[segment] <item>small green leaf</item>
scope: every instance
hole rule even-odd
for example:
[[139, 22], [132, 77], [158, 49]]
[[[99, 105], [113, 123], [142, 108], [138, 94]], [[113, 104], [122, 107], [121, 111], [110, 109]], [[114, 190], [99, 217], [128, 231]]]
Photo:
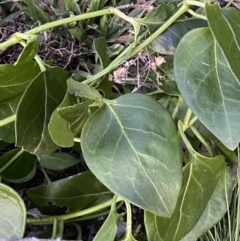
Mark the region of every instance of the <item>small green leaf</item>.
[[67, 107], [75, 104], [76, 102], [68, 92], [67, 92], [62, 102], [58, 107], [52, 114], [50, 121], [48, 125], [48, 129], [51, 137], [55, 144], [62, 147], [69, 147], [73, 146], [74, 142], [74, 133], [70, 130], [68, 122], [62, 118], [61, 117], [58, 113], [58, 109], [62, 107]]
[[[26, 152], [24, 152], [24, 153], [5, 169], [0, 173], [3, 178], [7, 181], [14, 183], [21, 183], [26, 182], [33, 178], [35, 176], [36, 170], [36, 156]], [[19, 147], [8, 152], [2, 156], [0, 158], [0, 168], [2, 168], [6, 163], [10, 161], [10, 159], [14, 157], [21, 149]]]
[[[196, 225], [203, 214], [217, 186], [219, 181], [223, 177], [225, 180], [225, 172], [226, 164], [223, 156], [219, 156], [212, 158], [207, 158], [196, 153], [195, 153], [192, 161], [191, 161], [184, 167], [183, 174], [183, 180], [182, 187], [174, 213], [168, 218], [159, 217], [149, 214], [151, 222], [146, 223], [147, 233], [150, 237], [148, 238], [152, 241], [158, 240], [171, 241], [178, 241], [185, 237]], [[150, 238], [153, 234], [149, 233], [153, 228], [149, 226], [154, 223], [158, 234], [154, 235], [155, 240]]]
[[178, 139], [175, 125], [167, 110], [162, 107], [158, 102], [147, 96], [140, 94], [127, 94], [118, 98], [110, 103], [106, 102], [104, 106], [97, 110], [85, 123], [81, 135], [81, 145], [84, 157], [87, 164], [90, 169], [102, 183], [115, 193], [123, 197], [141, 208], [149, 210], [159, 215], [168, 216], [172, 213], [175, 207], [181, 186], [181, 160]]
[[70, 77], [67, 81], [68, 87], [68, 91], [70, 94], [74, 94], [76, 96], [80, 97], [84, 97], [88, 99], [94, 100], [96, 101], [102, 98], [101, 94], [95, 89], [92, 87], [91, 87], [88, 85], [76, 81], [71, 78]]
[[240, 94], [240, 83], [223, 54], [224, 53], [220, 48], [210, 32], [209, 28], [200, 28], [191, 31], [183, 37], [177, 49], [174, 62], [176, 81], [180, 92], [188, 105], [203, 124], [227, 147], [232, 150], [233, 150], [237, 147], [240, 140]]
[[31, 83], [26, 90], [23, 96], [20, 101], [17, 111], [16, 122], [16, 142], [17, 146], [21, 146], [25, 150], [31, 153], [36, 154], [49, 154], [56, 150], [57, 146], [52, 140], [49, 133], [48, 129], [48, 125], [51, 116], [53, 112], [62, 101], [66, 92], [67, 88], [66, 81], [68, 77], [67, 73], [63, 69], [59, 67], [51, 68], [47, 67], [46, 72], [41, 72]]
[[50, 207], [68, 207], [68, 213], [73, 213], [88, 207], [96, 205], [100, 203], [108, 200], [112, 198], [112, 193], [101, 183], [96, 178], [91, 172], [84, 172], [84, 173], [76, 175], [57, 181], [53, 182], [47, 186], [43, 185], [27, 190], [27, 194], [29, 197], [39, 209], [42, 213], [47, 214], [51, 214], [46, 209]]
[[103, 225], [102, 225], [100, 229], [94, 238], [93, 241], [112, 241], [115, 239], [117, 232], [118, 228], [117, 225], [118, 220], [124, 216], [124, 213], [120, 214], [115, 211], [111, 211], [108, 216]]
[[26, 88], [29, 84], [35, 77], [40, 71], [39, 66], [34, 62], [30, 62], [28, 63], [27, 64], [27, 69], [26, 67], [26, 63], [21, 64], [21, 63], [15, 66], [11, 64], [7, 65], [0, 65], [0, 94], [1, 92], [0, 99], [0, 103], [8, 102], [18, 96], [21, 96], [24, 92]]
[[0, 184], [0, 228], [0, 237], [8, 239], [13, 238], [22, 238], [24, 234], [25, 230], [26, 220], [26, 208], [23, 201], [19, 195], [11, 188], [8, 186], [1, 183]]
[[27, 45], [26, 45], [21, 53], [18, 58], [15, 64], [15, 65], [30, 62], [33, 60], [36, 55], [38, 51], [38, 44], [36, 38], [31, 38], [27, 43]]
[[69, 154], [68, 153], [58, 152], [59, 153], [54, 153], [50, 155], [41, 155], [39, 161], [41, 166], [47, 169], [54, 170], [62, 170], [70, 167], [77, 164], [79, 161]]
[[103, 69], [107, 67], [110, 63], [111, 62], [109, 56], [107, 54], [107, 46], [106, 39], [103, 37], [99, 38], [95, 38], [93, 42], [93, 45], [95, 49], [98, 59], [99, 58], [102, 68]]

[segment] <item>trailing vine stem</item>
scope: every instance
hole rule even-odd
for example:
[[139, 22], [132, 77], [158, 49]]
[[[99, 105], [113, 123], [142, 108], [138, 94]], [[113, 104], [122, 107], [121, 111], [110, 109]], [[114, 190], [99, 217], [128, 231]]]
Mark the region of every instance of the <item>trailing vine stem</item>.
[[[73, 213], [60, 215], [54, 216], [47, 216], [35, 218], [27, 218], [27, 222], [28, 224], [39, 225], [53, 224], [54, 220], [57, 219], [57, 221], [63, 221], [76, 218], [94, 213], [95, 213], [101, 210], [110, 206], [111, 206], [113, 198], [109, 200], [95, 206], [82, 210], [78, 211]], [[116, 203], [121, 201], [123, 200], [122, 198], [118, 196], [116, 202]]]

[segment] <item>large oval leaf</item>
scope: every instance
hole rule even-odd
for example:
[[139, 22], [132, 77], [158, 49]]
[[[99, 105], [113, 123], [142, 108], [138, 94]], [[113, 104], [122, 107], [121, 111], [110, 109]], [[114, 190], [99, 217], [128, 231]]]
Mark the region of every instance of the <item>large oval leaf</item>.
[[177, 49], [174, 62], [176, 79], [179, 90], [190, 108], [203, 124], [227, 147], [232, 150], [236, 148], [240, 140], [240, 83], [234, 74], [217, 43], [214, 39], [209, 29], [210, 28], [194, 29], [184, 36]]
[[22, 238], [25, 230], [26, 220], [26, 209], [23, 201], [17, 193], [11, 188], [1, 183], [0, 184], [0, 238]]
[[[218, 210], [218, 203], [219, 199], [218, 195], [220, 195], [221, 202], [225, 200], [225, 196], [223, 183], [218, 184], [221, 178], [221, 182], [225, 182], [225, 160], [223, 156], [219, 156], [212, 158], [208, 158], [195, 154], [194, 156], [194, 160], [189, 163], [184, 167], [183, 174], [183, 183], [176, 207], [171, 217], [167, 218], [160, 217], [145, 211], [145, 221], [149, 241], [157, 241], [161, 240], [168, 241], [178, 241], [185, 237], [190, 232], [191, 232], [201, 219], [202, 227], [197, 227], [192, 234], [193, 237], [200, 233], [205, 231], [206, 225], [209, 227], [213, 226], [223, 215], [226, 210], [226, 204]], [[221, 212], [214, 218], [211, 217], [215, 209]], [[229, 173], [227, 182], [229, 183]], [[194, 239], [185, 239], [188, 240], [196, 240]], [[227, 169], [226, 172], [230, 172]], [[209, 211], [209, 213], [205, 212]]]
[[57, 146], [52, 140], [49, 133], [48, 129], [48, 125], [51, 116], [56, 107], [61, 103], [63, 99], [67, 89], [66, 81], [68, 77], [66, 71], [59, 67], [52, 67], [54, 68], [47, 67], [45, 72], [41, 72], [37, 77], [32, 80], [21, 99], [17, 110], [16, 121], [16, 145], [23, 147], [23, 149], [31, 153], [36, 154], [49, 154], [56, 150]]
[[83, 128], [81, 136], [81, 145], [84, 157], [88, 166], [100, 181], [115, 193], [123, 197], [136, 205], [148, 210], [158, 215], [167, 216], [171, 214], [175, 208], [181, 185], [182, 172], [179, 145], [175, 124], [167, 111], [158, 102], [147, 96], [140, 94], [126, 94], [113, 102], [107, 103], [97, 111], [88, 119]]

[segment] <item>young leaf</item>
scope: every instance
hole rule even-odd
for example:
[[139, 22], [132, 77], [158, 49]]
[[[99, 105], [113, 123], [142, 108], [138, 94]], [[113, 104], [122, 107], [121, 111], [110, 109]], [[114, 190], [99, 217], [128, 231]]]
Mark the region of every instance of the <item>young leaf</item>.
[[40, 71], [39, 66], [34, 62], [28, 62], [27, 65], [27, 69], [26, 67], [26, 63], [21, 64], [21, 63], [15, 66], [11, 64], [7, 65], [1, 65], [0, 68], [0, 93], [1, 91], [0, 99], [0, 103], [8, 102], [18, 96], [21, 96], [24, 92], [26, 88], [32, 80]]
[[81, 145], [84, 157], [87, 164], [90, 169], [102, 183], [115, 193], [123, 197], [138, 206], [142, 208], [163, 216], [169, 216], [173, 211], [175, 207], [181, 186], [181, 161], [178, 138], [175, 125], [168, 112], [158, 102], [147, 96], [140, 94], [127, 94], [120, 97], [113, 102], [107, 103], [95, 112], [85, 123], [81, 135]]
[[49, 154], [56, 150], [57, 146], [52, 140], [49, 134], [48, 128], [48, 124], [51, 116], [56, 107], [61, 103], [63, 99], [67, 89], [66, 81], [68, 77], [67, 73], [63, 69], [59, 67], [50, 68], [48, 67], [45, 72], [41, 72], [31, 83], [26, 90], [23, 96], [20, 101], [17, 111], [16, 122], [16, 142], [17, 146], [21, 146], [25, 150], [31, 153], [36, 154]]
[[107, 200], [111, 199], [112, 193], [101, 183], [96, 178], [91, 172], [84, 172], [84, 173], [76, 175], [57, 181], [53, 182], [47, 186], [43, 185], [27, 190], [27, 194], [34, 203], [40, 209], [42, 213], [47, 214], [52, 214], [45, 209], [51, 206], [56, 207], [68, 207], [68, 213], [75, 212], [88, 207], [96, 205]]
[[74, 94], [76, 96], [81, 97], [85, 97], [85, 98], [97, 101], [102, 98], [101, 94], [95, 89], [92, 87], [91, 87], [88, 85], [76, 81], [71, 78], [70, 77], [67, 81], [68, 87], [68, 91], [70, 94]]
[[103, 69], [107, 67], [110, 63], [111, 62], [109, 56], [107, 54], [107, 48], [106, 39], [103, 37], [99, 38], [95, 38], [93, 42], [93, 45], [95, 49], [98, 59], [99, 58], [102, 68]]
[[118, 222], [120, 218], [124, 216], [124, 213], [122, 213], [120, 214], [115, 211], [111, 211], [108, 216], [104, 223], [101, 227], [100, 229], [94, 238], [94, 240], [92, 241], [112, 241], [115, 239], [117, 232], [118, 228], [117, 226], [117, 222]]
[[21, 53], [18, 58], [15, 64], [15, 65], [30, 62], [33, 60], [36, 55], [38, 51], [38, 44], [36, 39], [34, 38], [33, 38], [29, 40]]
[[24, 203], [20, 196], [13, 189], [8, 186], [1, 183], [0, 184], [0, 214], [1, 212], [0, 219], [0, 237], [4, 239], [4, 238], [8, 239], [13, 238], [22, 238], [24, 234], [25, 230], [26, 220], [26, 208]]
[[77, 164], [79, 161], [69, 154], [68, 153], [58, 152], [59, 153], [54, 153], [50, 155], [41, 155], [39, 161], [41, 166], [47, 169], [54, 170], [62, 170], [70, 167]]
[[154, 223], [157, 234], [153, 236], [160, 239], [157, 240], [171, 241], [178, 241], [185, 237], [196, 225], [203, 214], [213, 194], [220, 179], [225, 171], [225, 161], [223, 156], [219, 156], [212, 158], [207, 158], [197, 154], [194, 154], [194, 160], [190, 162], [184, 167], [183, 174], [183, 182], [182, 187], [174, 213], [172, 214], [170, 218], [156, 217], [158, 216], [149, 214], [147, 218], [151, 219], [149, 223], [146, 222], [146, 226], [148, 235], [150, 236], [149, 239], [154, 241], [158, 239], [150, 239], [152, 235], [149, 231], [154, 227], [149, 226]]
[[174, 62], [176, 81], [180, 92], [188, 105], [203, 124], [227, 147], [232, 150], [236, 148], [240, 140], [240, 94], [240, 83], [227, 61], [217, 43], [210, 32], [209, 28], [194, 29], [183, 37], [177, 49]]
[[[5, 169], [0, 173], [3, 178], [8, 181], [14, 183], [21, 183], [26, 182], [33, 178], [36, 172], [36, 156], [26, 152], [24, 152], [24, 153]], [[0, 158], [0, 168], [2, 168], [6, 163], [10, 161], [10, 159], [14, 157], [20, 150], [20, 148], [16, 148], [8, 152], [2, 156]]]

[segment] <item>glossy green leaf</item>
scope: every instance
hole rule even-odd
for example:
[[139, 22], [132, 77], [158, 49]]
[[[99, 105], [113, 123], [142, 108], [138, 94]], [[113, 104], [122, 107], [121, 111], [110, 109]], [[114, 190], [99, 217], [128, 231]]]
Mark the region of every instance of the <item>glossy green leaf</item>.
[[64, 0], [65, 5], [66, 9], [70, 11], [75, 13], [76, 14], [80, 14], [80, 11], [79, 6], [76, 0]]
[[153, 41], [150, 44], [150, 48], [154, 50], [155, 52], [166, 55], [174, 55], [177, 47], [181, 39], [185, 34], [193, 29], [203, 27], [207, 27], [207, 21], [199, 19], [192, 18], [188, 19], [181, 19], [177, 21], [173, 24]]
[[36, 38], [31, 38], [27, 43], [27, 44], [22, 51], [18, 58], [16, 63], [15, 64], [15, 65], [20, 64], [26, 63], [27, 65], [27, 62], [31, 62], [34, 58], [36, 55], [38, 51], [38, 44]]
[[86, 97], [84, 98], [95, 100], [95, 101], [101, 99], [102, 97], [100, 93], [94, 88], [80, 82], [78, 82], [74, 80], [71, 78], [70, 77], [67, 81], [68, 85], [68, 91], [70, 94], [74, 94], [75, 96], [82, 97]]
[[62, 101], [67, 90], [67, 86], [66, 81], [68, 77], [67, 73], [63, 69], [59, 67], [50, 68], [48, 67], [45, 72], [40, 73], [31, 83], [26, 90], [23, 96], [20, 101], [17, 111], [16, 121], [16, 142], [17, 146], [21, 146], [25, 150], [31, 153], [40, 155], [43, 154], [49, 154], [56, 150], [57, 146], [52, 140], [49, 133], [48, 129], [48, 125], [51, 116], [53, 112]]
[[94, 238], [93, 241], [112, 241], [115, 239], [117, 232], [118, 228], [117, 223], [122, 216], [123, 218], [124, 213], [120, 214], [115, 211], [111, 211], [108, 216], [104, 223], [101, 227], [100, 229]]
[[26, 88], [32, 80], [40, 71], [39, 67], [38, 66], [35, 62], [29, 62], [26, 69], [26, 67], [25, 63], [21, 64], [20, 63], [16, 66], [12, 65], [13, 64], [5, 65], [1, 65], [0, 68], [0, 103], [8, 102], [18, 96], [22, 95]]
[[175, 207], [181, 186], [181, 160], [178, 139], [175, 125], [169, 114], [158, 102], [147, 96], [140, 94], [126, 94], [109, 103], [106, 101], [104, 106], [97, 110], [87, 121], [84, 125], [81, 135], [81, 145], [84, 157], [87, 164], [90, 169], [102, 183], [115, 193], [123, 197], [139, 207], [152, 211], [158, 215], [169, 216], [173, 211]]
[[194, 29], [183, 37], [177, 49], [174, 62], [176, 79], [179, 90], [188, 105], [203, 124], [227, 147], [232, 150], [236, 148], [240, 140], [240, 94], [240, 82], [235, 76], [227, 61], [217, 43], [214, 39], [209, 29], [210, 28]]
[[109, 56], [107, 54], [107, 46], [106, 39], [103, 37], [99, 38], [95, 38], [93, 42], [93, 45], [95, 49], [98, 59], [99, 58], [101, 65], [103, 69], [107, 67], [110, 63], [111, 62]]
[[[16, 160], [0, 173], [3, 178], [7, 181], [14, 183], [21, 183], [26, 182], [33, 178], [35, 176], [36, 170], [36, 156], [26, 152], [23, 152], [23, 154], [19, 156]], [[1, 168], [7, 163], [21, 150], [19, 147], [8, 152], [2, 156], [0, 158], [0, 168]]]
[[[146, 222], [147, 233], [149, 236], [149, 240], [153, 241], [157, 240], [172, 241], [178, 241], [185, 237], [196, 225], [203, 214], [213, 194], [220, 179], [225, 171], [225, 160], [223, 156], [219, 156], [212, 158], [207, 158], [196, 153], [194, 155], [194, 159], [185, 166], [183, 172], [183, 180], [182, 187], [174, 213], [168, 218], [159, 217], [152, 214], [147, 214], [147, 220], [150, 219], [150, 223]], [[154, 224], [157, 234], [152, 234], [153, 224]], [[210, 213], [208, 217], [210, 217]]]
[[52, 214], [45, 210], [52, 206], [53, 208], [60, 207], [68, 207], [68, 213], [72, 213], [88, 207], [96, 205], [100, 203], [108, 200], [112, 198], [112, 193], [101, 183], [98, 180], [91, 172], [84, 172], [84, 173], [76, 175], [57, 181], [53, 182], [47, 186], [43, 185], [27, 190], [27, 194], [37, 207], [45, 214]]
[[232, 186], [232, 176], [229, 168], [226, 167], [222, 174], [212, 195], [205, 209], [196, 225], [181, 241], [198, 240], [196, 239], [209, 230], [218, 222], [219, 222], [227, 211], [229, 203], [231, 202]]
[[8, 239], [13, 238], [22, 238], [25, 231], [26, 219], [26, 209], [23, 201], [19, 195], [11, 188], [8, 186], [1, 183], [0, 184], [0, 228], [0, 237]]
[[205, 8], [206, 14], [211, 32], [217, 44], [224, 56], [226, 64], [230, 67], [232, 73], [235, 77], [240, 83], [240, 71], [239, 67], [240, 51], [240, 34], [239, 32], [240, 28], [239, 19], [240, 21], [239, 11], [233, 11], [232, 9], [228, 10], [228, 9], [223, 10], [224, 15], [218, 5], [212, 5], [206, 4]]
[[[19, 101], [19, 97], [17, 97], [15, 98], [10, 100], [10, 101], [3, 103], [0, 104], [0, 120], [7, 118], [15, 114]], [[15, 126], [14, 122], [11, 122], [6, 125], [2, 126], [0, 126], [0, 139], [5, 141], [9, 143], [14, 143], [15, 141]]]
[[70, 167], [77, 164], [79, 161], [69, 154], [67, 153], [62, 152], [58, 152], [50, 155], [41, 155], [39, 161], [41, 166], [47, 169], [54, 170], [62, 170]]

